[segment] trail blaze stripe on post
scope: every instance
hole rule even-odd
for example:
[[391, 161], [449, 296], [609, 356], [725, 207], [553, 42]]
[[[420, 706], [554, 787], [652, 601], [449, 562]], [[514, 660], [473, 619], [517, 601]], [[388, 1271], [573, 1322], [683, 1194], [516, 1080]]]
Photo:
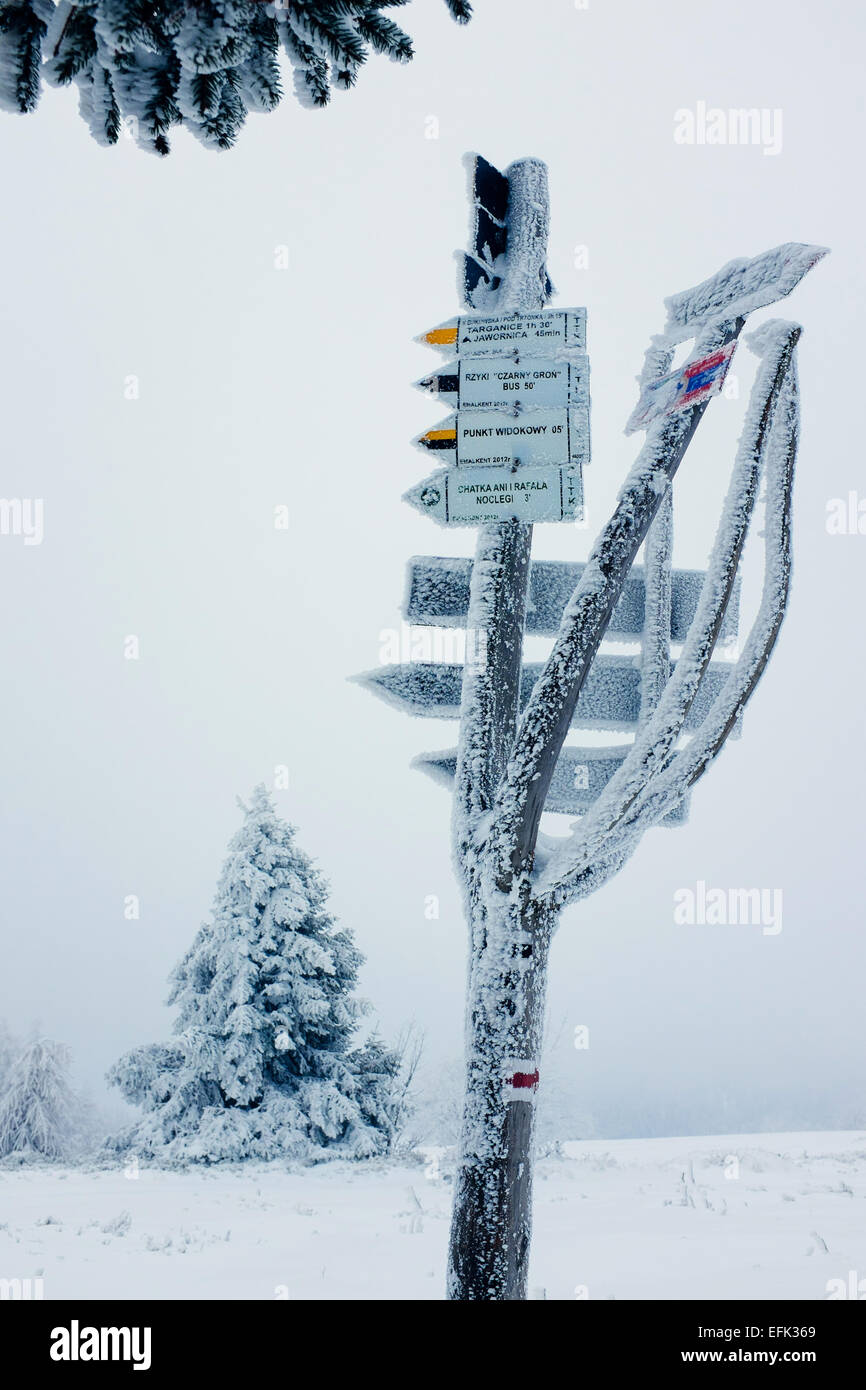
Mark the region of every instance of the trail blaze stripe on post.
[[536, 1069], [533, 1073], [516, 1072], [510, 1079], [510, 1084], [516, 1088], [530, 1088], [536, 1086], [539, 1081], [539, 1073]]
[[535, 1102], [539, 1080], [539, 1069], [535, 1061], [509, 1059], [504, 1065], [502, 1081], [503, 1085], [503, 1099], [507, 1102]]

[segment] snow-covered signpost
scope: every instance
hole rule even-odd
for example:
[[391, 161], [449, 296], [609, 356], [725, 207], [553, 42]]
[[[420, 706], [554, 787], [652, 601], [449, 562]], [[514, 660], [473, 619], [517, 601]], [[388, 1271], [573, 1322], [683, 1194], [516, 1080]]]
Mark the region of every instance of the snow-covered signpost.
[[[646, 439], [585, 565], [530, 566], [532, 527], [521, 517], [563, 521], [582, 504], [581, 466], [589, 450], [585, 311], [545, 311], [552, 290], [545, 266], [548, 223], [547, 170], [539, 160], [519, 160], [503, 175], [479, 158], [473, 164], [475, 229], [462, 280], [469, 314], [431, 330], [424, 339], [460, 359], [420, 384], [456, 404], [458, 416], [435, 431], [452, 466], [408, 493], [406, 499], [447, 525], [482, 523], [466, 591], [466, 561], [412, 561], [407, 616], [454, 625], [464, 620], [475, 651], [461, 669], [424, 662], [372, 672], [364, 679], [378, 693], [419, 713], [461, 718], [458, 750], [426, 758], [421, 765], [454, 785], [453, 842], [469, 926], [466, 1091], [451, 1233], [448, 1293], [453, 1299], [510, 1300], [525, 1298], [531, 1225], [532, 1141], [549, 945], [560, 910], [597, 889], [624, 865], [648, 827], [682, 818], [685, 798], [734, 730], [772, 651], [787, 602], [790, 555], [790, 501], [798, 431], [797, 324], [770, 320], [748, 340], [760, 364], [708, 570], [703, 576], [671, 570], [671, 482], [711, 398], [720, 388], [748, 313], [788, 293], [825, 251], [794, 243], [728, 265], [704, 283], [668, 300], [668, 324], [647, 352], [632, 429], [646, 429]], [[718, 640], [734, 626], [739, 561], [762, 480], [766, 488], [765, 575], [761, 607], [735, 661], [711, 662]], [[571, 471], [574, 498], [570, 511], [519, 500], [515, 479], [541, 482], [552, 470]], [[614, 749], [562, 749], [571, 726], [627, 729], [633, 740]], [[514, 444], [546, 436], [507, 431], [516, 422], [525, 430], [558, 424], [570, 433], [564, 461]], [[641, 666], [597, 653], [603, 637], [624, 632], [641, 636]], [[553, 652], [542, 668], [523, 665], [523, 630], [554, 631]], [[543, 809], [582, 813], [565, 840], [538, 835]], [[482, 410], [490, 435], [466, 438], [484, 446], [484, 466], [468, 460], [458, 446]], [[485, 487], [452, 516], [449, 503], [476, 473]], [[685, 367], [671, 371], [675, 347], [695, 340]], [[545, 382], [544, 398], [531, 396], [529, 381]], [[679, 659], [671, 661], [671, 637], [683, 643]], [[643, 572], [632, 566], [646, 540]]]

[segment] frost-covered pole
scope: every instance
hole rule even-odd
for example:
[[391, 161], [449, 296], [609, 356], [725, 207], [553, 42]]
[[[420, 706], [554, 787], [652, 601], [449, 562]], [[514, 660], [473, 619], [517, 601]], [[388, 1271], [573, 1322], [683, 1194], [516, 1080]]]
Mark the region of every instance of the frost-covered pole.
[[[461, 727], [455, 802], [455, 847], [459, 875], [464, 879], [473, 828], [479, 815], [489, 810], [512, 749], [519, 708], [519, 690], [532, 526], [511, 520], [482, 527], [476, 548], [467, 621], [468, 636], [461, 705]], [[497, 310], [532, 312], [544, 307], [550, 294], [545, 269], [549, 222], [547, 167], [539, 160], [527, 159], [513, 163], [508, 170], [508, 250], [497, 299]]]
[[[481, 528], [473, 567], [467, 625], [479, 661], [465, 663], [454, 811], [454, 851], [458, 877], [463, 887], [470, 930], [466, 1032], [466, 1093], [451, 1235], [448, 1290], [450, 1298], [492, 1300], [525, 1298], [531, 1215], [531, 1153], [536, 1087], [532, 1079], [540, 1047], [541, 1014], [549, 937], [545, 920], [531, 921], [527, 902], [489, 881], [489, 861], [478, 841], [512, 750], [518, 720], [526, 598], [533, 527], [514, 520]], [[549, 296], [546, 263], [549, 217], [547, 170], [542, 161], [526, 159], [508, 168], [507, 256], [496, 306], [499, 311], [533, 312], [543, 307]], [[515, 1077], [525, 1078], [526, 1084], [513, 1088]]]
[[[466, 1091], [450, 1243], [449, 1296], [457, 1299], [518, 1300], [526, 1297], [531, 1221], [532, 1147], [548, 954], [556, 913], [551, 899], [533, 896], [532, 876], [541, 811], [577, 699], [627, 575], [707, 406], [703, 403], [665, 419], [652, 428], [566, 612], [557, 643], [516, 733], [530, 529], [486, 528], [481, 534], [472, 580], [467, 628], [476, 643], [483, 632], [490, 647], [488, 663], [465, 664], [455, 805], [454, 846], [470, 927], [467, 1021]], [[545, 302], [548, 283], [544, 265], [548, 226], [546, 171], [538, 161], [526, 161], [509, 169], [508, 256], [498, 306], [530, 313]], [[738, 336], [743, 320], [716, 323], [700, 336], [700, 347], [711, 350]]]

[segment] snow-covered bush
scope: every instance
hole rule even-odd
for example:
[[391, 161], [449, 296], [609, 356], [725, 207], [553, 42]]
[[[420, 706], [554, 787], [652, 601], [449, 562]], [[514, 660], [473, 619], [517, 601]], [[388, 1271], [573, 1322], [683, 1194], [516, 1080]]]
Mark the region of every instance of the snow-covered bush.
[[4, 1020], [0, 1020], [0, 1095], [1, 1097], [9, 1081], [11, 1070], [20, 1052], [20, 1046], [13, 1036]]
[[114, 1065], [108, 1079], [145, 1112], [140, 1121], [109, 1142], [110, 1149], [168, 1163], [320, 1156], [324, 1150], [352, 1158], [387, 1152], [400, 1117], [399, 1057], [374, 1035], [358, 1048], [351, 1044], [367, 1005], [353, 995], [361, 956], [347, 931], [338, 930], [326, 907], [327, 887], [307, 856], [295, 845], [293, 828], [278, 818], [264, 786], [254, 791], [241, 828], [232, 841], [218, 887], [212, 918], [200, 928], [189, 950], [172, 974], [169, 1002], [179, 1009], [173, 1042], [136, 1048]]
[[0, 1159], [15, 1156], [56, 1160], [69, 1159], [75, 1152], [79, 1143], [76, 1122], [76, 1101], [69, 1079], [69, 1052], [63, 1045], [46, 1038], [37, 1038], [25, 1046], [12, 1066], [0, 1097]]
[[[112, 145], [124, 132], [143, 147], [162, 155], [169, 153], [168, 132], [173, 125], [184, 123], [207, 146], [226, 150], [234, 143], [249, 111], [272, 111], [283, 97], [279, 57], [285, 53], [294, 73], [294, 93], [304, 106], [324, 106], [334, 87], [351, 88], [371, 49], [403, 63], [413, 57], [411, 39], [384, 12], [406, 0], [197, 0], [191, 4], [172, 0], [59, 0], [7, 0], [0, 4], [0, 107], [25, 114], [38, 103], [43, 75], [51, 85], [78, 85], [80, 111], [98, 144]], [[454, 18], [464, 23], [472, 14], [468, 0], [445, 0]]]

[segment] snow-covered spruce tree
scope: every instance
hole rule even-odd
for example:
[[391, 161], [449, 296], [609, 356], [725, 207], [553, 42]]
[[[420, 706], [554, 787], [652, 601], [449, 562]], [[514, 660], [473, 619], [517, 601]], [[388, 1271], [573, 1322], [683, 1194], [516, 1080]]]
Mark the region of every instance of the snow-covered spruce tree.
[[139, 1122], [109, 1142], [109, 1149], [167, 1163], [320, 1156], [324, 1150], [353, 1158], [387, 1151], [397, 1122], [396, 1079], [400, 1060], [374, 1036], [357, 1049], [351, 1043], [367, 1004], [353, 996], [361, 956], [347, 931], [338, 929], [326, 908], [327, 888], [307, 856], [296, 846], [294, 829], [277, 817], [264, 785], [253, 792], [240, 829], [231, 842], [217, 891], [211, 920], [200, 928], [190, 948], [172, 974], [169, 1002], [179, 1008], [173, 1042], [136, 1048], [113, 1066], [108, 1079], [145, 1112]]
[[[81, 114], [98, 144], [114, 145], [122, 131], [145, 148], [162, 155], [169, 153], [168, 132], [173, 125], [184, 123], [206, 146], [225, 150], [233, 145], [249, 111], [273, 111], [282, 97], [280, 53], [286, 56], [293, 71], [295, 95], [304, 106], [325, 106], [333, 88], [351, 88], [371, 50], [405, 63], [414, 55], [410, 38], [384, 11], [405, 4], [406, 0], [223, 0], [152, 0], [0, 0], [0, 107], [25, 114], [36, 109], [43, 75], [51, 85], [77, 84]], [[468, 0], [445, 0], [456, 21], [465, 23], [472, 15]]]
[[37, 1038], [26, 1045], [17, 1057], [0, 1098], [0, 1158], [19, 1157], [61, 1160], [70, 1158], [77, 1147], [76, 1104], [69, 1077], [69, 1052], [63, 1045], [45, 1038]]

